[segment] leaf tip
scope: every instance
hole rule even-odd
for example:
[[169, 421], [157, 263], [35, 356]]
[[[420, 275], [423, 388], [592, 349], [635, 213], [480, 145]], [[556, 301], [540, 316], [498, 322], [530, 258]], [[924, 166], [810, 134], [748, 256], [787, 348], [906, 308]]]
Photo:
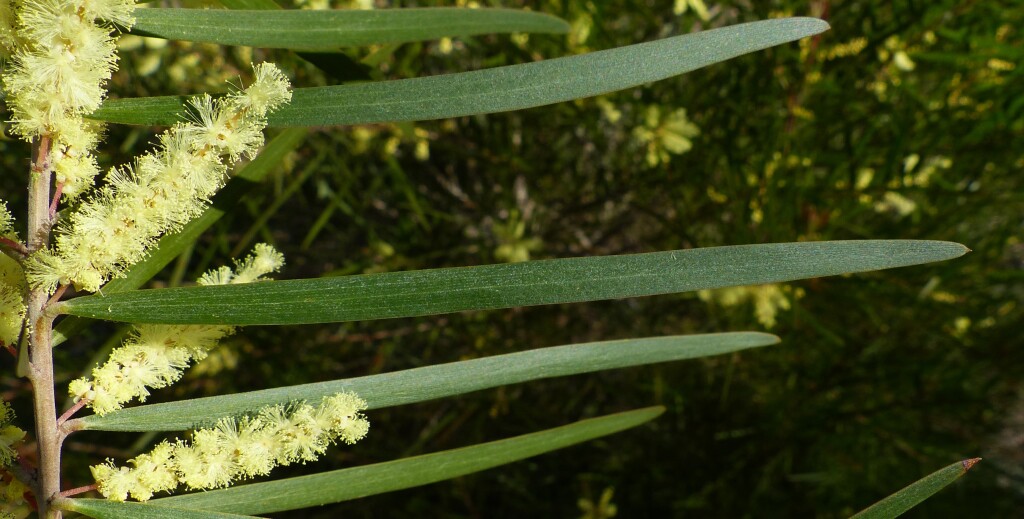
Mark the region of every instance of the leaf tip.
[[796, 17], [792, 19], [798, 22], [807, 32], [808, 36], [822, 33], [831, 29], [830, 23], [822, 19], [810, 17]]
[[755, 347], [768, 346], [772, 346], [781, 343], [781, 339], [779, 336], [769, 333], [757, 331], [753, 331], [749, 332], [738, 332], [741, 333], [746, 333]]
[[910, 247], [915, 248], [923, 247], [931, 252], [928, 254], [934, 257], [928, 262], [937, 261], [941, 261], [953, 259], [960, 257], [972, 251], [967, 247], [957, 242], [934, 240], [922, 240], [924, 241], [909, 240], [908, 243], [917, 241]]
[[571, 30], [571, 24], [567, 21], [561, 18], [556, 17], [552, 15], [551, 17], [555, 19], [552, 24], [553, 27], [552, 32], [554, 34], [568, 34]]
[[955, 255], [950, 257], [953, 258], [960, 257], [972, 251], [971, 249], [964, 245], [959, 243], [953, 242], [945, 242], [950, 246], [953, 251]]
[[977, 463], [983, 459], [981, 458], [972, 458], [970, 459], [966, 459], [961, 462], [963, 469], [965, 473], [971, 469]]
[[654, 419], [659, 417], [666, 412], [666, 406], [656, 405], [658, 406], [653, 406], [646, 408], [650, 413], [650, 419]]

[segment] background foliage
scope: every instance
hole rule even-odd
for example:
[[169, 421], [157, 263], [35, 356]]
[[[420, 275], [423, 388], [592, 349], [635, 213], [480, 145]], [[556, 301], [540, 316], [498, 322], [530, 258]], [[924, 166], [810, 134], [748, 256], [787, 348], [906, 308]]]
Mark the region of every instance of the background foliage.
[[[1024, 496], [1024, 401], [1021, 397], [1024, 234], [1022, 34], [1024, 9], [1012, 1], [875, 2], [708, 2], [708, 21], [693, 9], [677, 15], [670, 1], [501, 2], [555, 14], [574, 23], [571, 36], [491, 36], [359, 49], [304, 60], [287, 52], [126, 38], [113, 92], [122, 97], [212, 90], [243, 73], [251, 60], [276, 60], [305, 87], [371, 78], [394, 79], [484, 68], [595, 50], [783, 14], [824, 16], [833, 31], [635, 90], [527, 111], [424, 123], [351, 128], [315, 133], [238, 212], [223, 219], [159, 281], [174, 286], [247, 250], [255, 239], [275, 244], [290, 261], [280, 279], [779, 241], [873, 238], [941, 239], [965, 243], [975, 252], [955, 261], [888, 272], [815, 280], [742, 294], [698, 294], [323, 326], [248, 328], [164, 398], [207, 395], [369, 374], [553, 345], [640, 336], [766, 328], [765, 309], [776, 307], [773, 332], [783, 337], [783, 345], [717, 358], [537, 382], [370, 413], [372, 433], [355, 448], [334, 450], [314, 468], [323, 470], [381, 461], [502, 438], [624, 409], [660, 403], [669, 410], [650, 426], [472, 476], [340, 505], [348, 517], [493, 517], [597, 515], [606, 488], [621, 517], [846, 516], [941, 466], [976, 455], [986, 458], [962, 483], [928, 501], [912, 515], [1009, 516]], [[156, 439], [144, 436], [130, 450], [110, 452], [105, 445], [131, 445], [87, 432], [65, 447], [68, 467], [139, 452]], [[145, 146], [153, 130], [115, 127], [108, 164], [119, 163]], [[112, 327], [56, 352], [58, 367], [82, 366], [99, 348]], [[21, 172], [27, 146], [5, 140], [4, 167]], [[3, 192], [18, 193], [21, 176], [7, 175]], [[275, 472], [276, 478], [308, 472], [309, 466]], [[334, 517], [337, 510], [322, 509], [296, 515]], [[5, 391], [18, 392], [21, 382], [7, 377]]]

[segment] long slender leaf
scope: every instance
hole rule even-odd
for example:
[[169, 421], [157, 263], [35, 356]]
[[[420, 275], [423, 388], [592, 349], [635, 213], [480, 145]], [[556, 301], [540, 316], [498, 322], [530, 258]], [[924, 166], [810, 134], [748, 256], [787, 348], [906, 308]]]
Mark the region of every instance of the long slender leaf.
[[247, 485], [226, 489], [158, 499], [154, 503], [199, 509], [243, 513], [267, 513], [297, 509], [337, 502], [433, 483], [480, 471], [569, 446], [637, 426], [655, 418], [663, 412], [662, 407], [652, 407], [580, 421], [570, 425], [483, 444], [384, 463], [271, 482]]
[[128, 502], [117, 502], [101, 499], [63, 499], [55, 503], [60, 510], [76, 512], [86, 516], [101, 519], [235, 519], [250, 518], [254, 516], [205, 510], [176, 507], [146, 503]]
[[[269, 116], [269, 123], [274, 126], [310, 126], [356, 124], [436, 119], [523, 109], [592, 96], [636, 86], [681, 74], [738, 56], [822, 32], [829, 28], [825, 21], [809, 18], [790, 18], [753, 22], [581, 55], [465, 73], [401, 80], [312, 88], [295, 89], [292, 101]], [[183, 96], [109, 100], [89, 117], [115, 123], [154, 125], [169, 125], [181, 120]]]
[[[315, 51], [296, 51], [296, 55], [318, 68], [334, 79], [348, 83], [354, 81], [370, 80], [369, 66], [358, 62], [340, 50], [336, 49], [319, 49]], [[281, 10], [281, 6], [273, 0], [221, 0], [220, 2], [225, 8], [243, 10]]]
[[[239, 170], [213, 200], [210, 207], [199, 217], [191, 221], [178, 232], [164, 236], [153, 249], [148, 257], [134, 265], [120, 277], [113, 279], [104, 285], [102, 291], [105, 295], [137, 289], [158, 273], [228, 211], [283, 161], [285, 157], [303, 141], [308, 132], [301, 128], [292, 128], [284, 131], [269, 142], [255, 159]], [[71, 317], [61, 322], [54, 330], [52, 343], [55, 347], [88, 326], [89, 319]]]
[[917, 481], [880, 501], [855, 515], [850, 519], [889, 519], [897, 517], [908, 511], [958, 479], [974, 466], [981, 458], [973, 458], [952, 464], [933, 473]]
[[370, 10], [233, 10], [164, 8], [138, 9], [134, 15], [136, 21], [130, 32], [164, 39], [272, 48], [317, 49], [389, 43], [401, 43], [451, 37], [510, 32], [543, 33], [567, 33], [570, 25], [559, 18], [542, 13], [512, 9], [443, 8], [376, 9]]
[[273, 0], [220, 0], [220, 4], [227, 8], [240, 10], [247, 9], [281, 9], [281, 6]]
[[454, 312], [644, 296], [732, 286], [768, 283], [921, 264], [958, 257], [968, 250], [957, 243], [913, 240], [866, 240], [860, 241], [808, 242], [718, 247], [629, 255], [546, 260], [518, 263], [247, 284], [156, 289], [76, 298], [59, 304], [59, 313], [118, 321], [147, 323], [259, 325], [337, 322], [418, 316]]
[[297, 401], [318, 401], [324, 396], [349, 391], [359, 395], [374, 409], [425, 401], [520, 382], [634, 366], [717, 355], [779, 343], [777, 336], [756, 332], [737, 332], [716, 334], [646, 338], [559, 346], [362, 377], [136, 407], [100, 416], [88, 416], [75, 421], [74, 428], [115, 431], [182, 430], [208, 425], [225, 416], [246, 414], [267, 405]]

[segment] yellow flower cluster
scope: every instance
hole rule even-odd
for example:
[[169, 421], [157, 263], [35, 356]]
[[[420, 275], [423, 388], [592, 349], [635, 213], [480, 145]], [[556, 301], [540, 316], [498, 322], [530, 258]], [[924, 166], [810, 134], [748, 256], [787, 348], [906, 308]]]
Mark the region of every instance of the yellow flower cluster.
[[874, 202], [873, 207], [874, 211], [880, 213], [888, 213], [900, 218], [905, 217], [915, 212], [918, 208], [918, 204], [912, 199], [896, 191], [886, 191], [883, 195], [881, 199]]
[[31, 507], [26, 501], [26, 495], [31, 496], [31, 488], [17, 478], [11, 477], [0, 478], [0, 518], [5, 519], [19, 519], [31, 516], [33, 503]]
[[344, 0], [336, 2], [329, 0], [296, 0], [296, 6], [302, 9], [313, 10], [342, 9], [358, 9], [367, 10], [375, 8], [374, 0]]
[[710, 20], [710, 15], [708, 9], [703, 0], [675, 0], [673, 9], [673, 13], [677, 15], [682, 15], [691, 10], [700, 20], [706, 22]]
[[340, 393], [324, 397], [317, 408], [304, 402], [289, 406], [279, 405], [264, 407], [254, 416], [221, 419], [214, 428], [195, 430], [191, 444], [180, 440], [160, 443], [150, 452], [129, 460], [132, 468], [115, 466], [112, 461], [91, 467], [99, 492], [109, 500], [124, 501], [129, 497], [142, 501], [149, 500], [156, 492], [170, 491], [183, 484], [190, 489], [208, 489], [224, 487], [236, 481], [269, 474], [274, 466], [312, 461], [325, 452], [328, 446], [339, 441], [350, 445], [364, 437], [369, 429], [369, 422], [360, 412], [367, 408], [366, 402], [353, 393]]
[[23, 296], [25, 285], [24, 276], [20, 265], [13, 259], [0, 253], [0, 343], [7, 345], [13, 345], [17, 343], [22, 327], [26, 312]]
[[[137, 399], [143, 402], [149, 394], [148, 388], [162, 388], [174, 383], [181, 377], [183, 371], [194, 361], [202, 360], [225, 337], [234, 332], [234, 327], [211, 325], [136, 325], [135, 330], [122, 346], [114, 350], [105, 364], [92, 369], [92, 379], [82, 378], [71, 381], [68, 392], [78, 401], [84, 399], [94, 412], [101, 415], [120, 409], [128, 402]], [[206, 273], [198, 282], [203, 285], [247, 283], [262, 280], [265, 275], [280, 269], [284, 262], [283, 256], [269, 245], [258, 244], [252, 255], [237, 264], [236, 272], [226, 267]]]
[[671, 159], [670, 155], [678, 155], [688, 152], [693, 146], [692, 139], [700, 134], [699, 128], [689, 120], [685, 109], [681, 108], [665, 114], [658, 105], [649, 105], [644, 114], [644, 125], [635, 127], [633, 131], [634, 140], [647, 148], [646, 160], [647, 166], [654, 167], [660, 164], [667, 164]]
[[25, 437], [26, 432], [11, 423], [15, 417], [14, 413], [10, 405], [6, 402], [0, 400], [0, 467], [4, 467], [10, 465], [18, 456], [15, 446]]
[[198, 284], [206, 286], [212, 285], [241, 284], [265, 280], [264, 276], [277, 271], [284, 265], [284, 256], [268, 244], [260, 243], [255, 246], [252, 254], [241, 261], [236, 262], [234, 270], [227, 266], [223, 266], [218, 269], [209, 271], [198, 280]]
[[702, 290], [698, 292], [699, 298], [706, 302], [715, 302], [726, 307], [736, 306], [748, 301], [753, 302], [754, 314], [759, 323], [769, 329], [773, 328], [777, 323], [778, 313], [791, 309], [791, 298], [798, 299], [803, 298], [803, 289], [792, 290], [787, 286], [776, 284], [764, 284], [766, 285], [730, 287], [716, 290]]
[[[23, 296], [25, 285], [25, 280], [23, 270], [18, 262], [4, 254], [0, 254], [0, 344], [11, 345], [16, 343], [20, 334], [26, 311]], [[13, 228], [13, 219], [4, 202], [0, 202], [0, 236], [19, 242]]]
[[113, 34], [116, 26], [131, 27], [135, 0], [2, 0], [0, 4], [0, 46], [11, 61], [2, 77], [8, 103], [13, 115], [13, 131], [27, 140], [45, 137], [49, 139], [50, 162], [66, 196], [72, 199], [90, 186], [99, 170], [93, 152], [99, 140], [100, 126], [83, 118], [99, 106], [105, 96], [105, 85], [117, 63]]
[[856, 55], [865, 49], [868, 45], [867, 39], [863, 37], [856, 37], [844, 43], [840, 43], [823, 49], [818, 53], [819, 57], [822, 61], [829, 61]]
[[255, 82], [246, 89], [218, 99], [206, 95], [191, 99], [193, 121], [176, 125], [161, 135], [158, 151], [140, 157], [133, 166], [111, 170], [107, 177], [107, 185], [58, 225], [55, 248], [38, 252], [27, 260], [26, 270], [31, 286], [53, 291], [58, 284], [73, 284], [81, 290], [96, 291], [107, 280], [144, 257], [162, 234], [176, 230], [205, 210], [212, 195], [223, 186], [229, 166], [242, 157], [254, 155], [262, 142], [267, 113], [290, 100], [289, 81], [275, 65], [265, 63], [255, 66]]

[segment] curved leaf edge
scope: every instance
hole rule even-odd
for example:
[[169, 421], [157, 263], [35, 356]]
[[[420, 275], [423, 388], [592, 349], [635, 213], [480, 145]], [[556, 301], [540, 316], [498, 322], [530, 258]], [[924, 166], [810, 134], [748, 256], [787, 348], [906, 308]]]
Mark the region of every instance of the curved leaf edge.
[[[360, 10], [334, 9], [330, 10], [264, 9], [208, 9], [156, 7], [135, 11], [135, 23], [128, 32], [136, 35], [170, 40], [209, 43], [232, 46], [249, 46], [261, 48], [282, 48], [300, 50], [325, 50], [345, 47], [433, 40], [445, 37], [461, 37], [505, 33], [566, 34], [571, 29], [568, 22], [550, 14], [520, 9], [440, 7]], [[239, 26], [243, 30], [225, 30]], [[437, 27], [437, 31], [429, 30], [427, 26]]]
[[92, 415], [72, 420], [66, 426], [70, 430], [143, 431], [174, 431], [209, 426], [226, 416], [238, 416], [254, 412], [263, 406], [300, 401], [312, 401], [341, 392], [353, 392], [365, 400], [370, 410], [431, 400], [507, 385], [542, 379], [714, 356], [778, 344], [778, 336], [760, 332], [730, 332], [709, 334], [667, 336], [597, 342], [557, 346], [360, 377], [179, 401], [138, 406], [102, 415]]
[[[294, 89], [291, 103], [268, 115], [269, 126], [315, 126], [365, 124], [439, 119], [525, 109], [594, 96], [676, 76], [742, 55], [824, 32], [830, 27], [824, 20], [798, 17], [757, 21], [583, 54], [482, 70], [417, 78], [322, 87]], [[182, 120], [185, 95], [139, 98], [109, 99], [88, 117], [111, 123], [170, 126]]]
[[982, 458], [971, 458], [954, 463], [938, 470], [916, 481], [865, 509], [851, 517], [851, 519], [887, 519], [899, 516], [925, 501], [967, 473]]
[[437, 482], [473, 473], [556, 450], [635, 427], [657, 418], [665, 411], [664, 407], [655, 406], [582, 420], [574, 423], [542, 431], [466, 447], [371, 465], [230, 488], [158, 499], [150, 502], [197, 509], [241, 513], [270, 513], [344, 501]]
[[447, 313], [649, 296], [716, 288], [789, 281], [910, 266], [956, 258], [968, 251], [964, 246], [950, 242], [919, 240], [853, 240], [727, 246], [636, 254], [553, 259], [517, 263], [407, 271], [246, 284], [152, 289], [75, 298], [51, 306], [53, 312], [114, 321], [162, 324], [273, 325], [339, 322], [434, 315]]

